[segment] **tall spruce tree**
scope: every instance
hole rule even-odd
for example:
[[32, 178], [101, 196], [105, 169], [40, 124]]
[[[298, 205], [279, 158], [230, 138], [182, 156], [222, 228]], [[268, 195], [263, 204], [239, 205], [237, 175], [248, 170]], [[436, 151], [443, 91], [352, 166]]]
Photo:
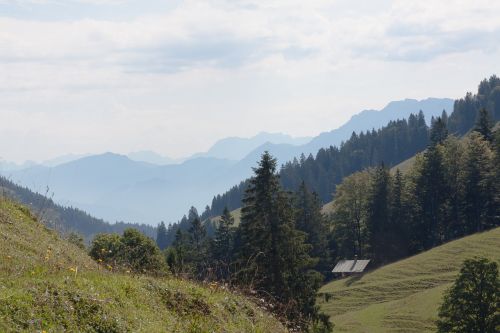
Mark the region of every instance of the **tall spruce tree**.
[[447, 126], [445, 121], [444, 121], [442, 117], [438, 117], [432, 122], [432, 126], [430, 131], [430, 135], [431, 145], [436, 146], [434, 145], [440, 144], [447, 138], [448, 134]]
[[482, 135], [477, 132], [472, 132], [466, 140], [466, 145], [465, 160], [463, 168], [463, 177], [462, 181], [464, 188], [464, 200], [462, 207], [463, 214], [466, 226], [466, 233], [481, 231], [496, 225], [498, 217], [495, 216], [498, 210], [495, 199], [496, 193], [496, 187], [494, 181], [493, 163], [494, 159], [490, 144]]
[[389, 211], [390, 199], [390, 176], [389, 171], [383, 164], [375, 169], [371, 185], [369, 191], [367, 207], [367, 226], [369, 239], [370, 257], [378, 264], [384, 263], [389, 254], [391, 239], [389, 234], [390, 228], [390, 215]]
[[446, 184], [441, 153], [437, 147], [430, 146], [423, 156], [422, 164], [417, 176], [415, 193], [414, 193], [416, 201], [418, 213], [414, 216], [413, 223], [413, 231], [412, 235], [414, 238], [417, 251], [431, 248], [440, 243], [439, 229], [443, 219], [443, 209], [446, 196]]
[[491, 142], [493, 138], [492, 131], [493, 125], [490, 116], [489, 112], [484, 108], [483, 108], [478, 111], [478, 113], [476, 123], [473, 129], [474, 131], [478, 132], [487, 140]]
[[163, 221], [158, 225], [157, 230], [156, 244], [161, 250], [163, 250], [167, 247], [168, 243], [168, 239], [167, 230], [164, 222]]
[[332, 262], [332, 254], [329, 248], [329, 240], [330, 232], [328, 222], [326, 218], [321, 212], [322, 206], [321, 202], [316, 193], [311, 193], [307, 188], [303, 181], [296, 194], [295, 203], [295, 207], [296, 215], [295, 219], [297, 229], [306, 233], [306, 243], [310, 244], [312, 248], [310, 255], [318, 261], [314, 268], [325, 276], [330, 274]]
[[206, 261], [207, 257], [207, 246], [206, 231], [204, 226], [197, 215], [192, 221], [188, 232], [190, 244], [190, 252], [191, 256], [190, 256], [189, 260], [192, 264], [194, 268], [196, 277], [200, 278], [206, 273], [205, 270], [207, 263]]
[[406, 185], [404, 177], [400, 170], [397, 169], [393, 178], [392, 185], [392, 189], [390, 197], [389, 212], [390, 218], [388, 234], [391, 239], [388, 245], [389, 249], [387, 260], [390, 261], [404, 257], [408, 254], [408, 228], [407, 224], [410, 214], [406, 196]]
[[225, 279], [229, 277], [230, 267], [234, 245], [234, 231], [233, 229], [234, 219], [229, 211], [227, 207], [225, 207], [222, 215], [218, 223], [212, 243], [211, 251], [212, 259], [214, 262], [214, 266], [216, 270], [216, 273], [220, 278]]
[[281, 188], [276, 171], [276, 160], [266, 151], [262, 156], [257, 168], [254, 168], [254, 175], [245, 194], [241, 223], [238, 231], [240, 240], [238, 260], [241, 267], [246, 267], [239, 274], [240, 281], [258, 291], [262, 296], [271, 295], [279, 302], [281, 309], [289, 320], [298, 325], [305, 324], [304, 318], [317, 318], [318, 310], [315, 304], [315, 295], [321, 283], [321, 277], [310, 270], [314, 262], [309, 255], [311, 247], [305, 243], [306, 234], [295, 229], [294, 218], [294, 213], [290, 198]]

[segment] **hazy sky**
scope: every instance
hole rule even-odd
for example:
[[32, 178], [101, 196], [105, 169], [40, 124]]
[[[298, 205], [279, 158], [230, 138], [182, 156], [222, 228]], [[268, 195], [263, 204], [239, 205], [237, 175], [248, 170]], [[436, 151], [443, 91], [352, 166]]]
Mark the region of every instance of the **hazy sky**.
[[481, 79], [494, 73], [500, 74], [500, 1], [351, 1], [271, 1], [251, 1], [221, 0], [207, 1], [101, 0], [0, 0], [0, 157], [10, 161], [41, 160], [68, 153], [126, 152], [149, 149], [175, 158], [205, 150], [218, 139], [228, 136], [251, 136], [261, 131], [284, 132], [296, 136], [308, 136], [337, 127], [363, 108], [382, 108], [388, 101], [406, 98], [445, 97], [457, 98], [474, 89]]

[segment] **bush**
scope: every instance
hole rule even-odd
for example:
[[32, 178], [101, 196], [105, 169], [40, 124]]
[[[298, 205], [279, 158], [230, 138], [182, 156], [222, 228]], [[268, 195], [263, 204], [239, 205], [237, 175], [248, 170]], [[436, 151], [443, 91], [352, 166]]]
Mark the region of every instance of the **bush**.
[[167, 268], [163, 257], [160, 250], [152, 239], [147, 237], [135, 229], [126, 229], [122, 236], [115, 234], [100, 234], [96, 236], [91, 245], [89, 253], [92, 258], [111, 269], [124, 269], [139, 273], [158, 274], [163, 274], [167, 272]]
[[67, 241], [72, 244], [76, 245], [79, 248], [83, 250], [85, 250], [85, 245], [83, 237], [77, 233], [73, 232], [71, 232], [67, 237]]

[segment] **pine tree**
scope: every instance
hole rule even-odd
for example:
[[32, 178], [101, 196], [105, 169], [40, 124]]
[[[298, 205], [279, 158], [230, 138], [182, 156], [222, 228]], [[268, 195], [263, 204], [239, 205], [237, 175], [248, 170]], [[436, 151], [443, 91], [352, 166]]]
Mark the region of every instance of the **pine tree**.
[[483, 108], [479, 110], [475, 126], [474, 126], [473, 130], [480, 133], [485, 139], [491, 142], [493, 138], [492, 131], [493, 126], [490, 117], [489, 112], [484, 108]]
[[464, 201], [462, 205], [464, 218], [466, 225], [466, 233], [481, 231], [496, 225], [498, 217], [495, 216], [497, 208], [495, 198], [496, 192], [493, 169], [493, 154], [489, 143], [479, 132], [473, 132], [468, 137], [466, 143], [465, 161], [463, 168], [463, 177], [462, 181], [464, 188]]
[[171, 268], [176, 274], [188, 273], [191, 271], [191, 267], [189, 263], [192, 253], [191, 246], [190, 247], [188, 236], [179, 227], [176, 232], [174, 240], [172, 246], [175, 252], [175, 258], [173, 255], [170, 265], [174, 265], [176, 266]]
[[227, 278], [229, 275], [229, 267], [231, 262], [234, 243], [234, 233], [233, 229], [234, 219], [229, 211], [227, 207], [225, 207], [222, 215], [217, 226], [211, 248], [212, 258], [215, 262], [215, 266], [218, 276], [222, 278]]
[[431, 145], [436, 146], [434, 145], [440, 144], [447, 138], [448, 134], [446, 123], [441, 117], [438, 117], [433, 121], [431, 129], [430, 134]]
[[388, 260], [391, 261], [404, 257], [408, 254], [408, 227], [406, 225], [410, 215], [409, 208], [406, 201], [406, 185], [404, 177], [400, 170], [397, 169], [393, 179], [392, 191], [390, 197], [390, 203], [389, 212], [390, 216], [389, 229], [389, 236], [393, 239], [388, 243], [390, 250], [388, 256]]
[[329, 247], [329, 238], [330, 232], [327, 220], [321, 211], [322, 205], [316, 193], [311, 193], [307, 188], [303, 181], [296, 194], [295, 203], [296, 215], [295, 219], [297, 229], [306, 233], [306, 243], [312, 245], [312, 249], [310, 255], [319, 261], [314, 268], [325, 276], [330, 273], [332, 261]]
[[464, 154], [465, 150], [463, 142], [451, 134], [444, 142], [441, 148], [442, 154], [442, 161], [446, 185], [446, 196], [443, 214], [443, 221], [440, 232], [443, 236], [443, 242], [457, 238], [466, 234], [465, 227], [461, 215], [461, 211], [463, 203], [463, 181], [462, 177], [464, 166]]
[[204, 226], [197, 215], [192, 221], [190, 227], [188, 231], [189, 239], [189, 243], [191, 248], [189, 261], [192, 263], [195, 270], [195, 277], [201, 279], [205, 271], [207, 255], [207, 246], [206, 231]]
[[370, 255], [377, 264], [384, 263], [389, 254], [389, 248], [390, 240], [388, 231], [390, 227], [389, 223], [390, 219], [389, 209], [390, 197], [390, 175], [388, 170], [383, 164], [375, 169], [371, 185], [369, 190], [367, 208], [367, 226], [369, 238]]
[[443, 219], [443, 212], [446, 195], [446, 183], [442, 161], [442, 156], [440, 150], [435, 146], [431, 145], [423, 156], [422, 162], [416, 176], [415, 192], [414, 193], [417, 207], [416, 211], [419, 212], [414, 217], [412, 234], [417, 251], [431, 248], [441, 243], [441, 238], [440, 231]]
[[164, 222], [163, 221], [158, 225], [157, 232], [156, 243], [160, 250], [164, 250], [168, 245], [168, 239], [167, 230]]
[[281, 308], [289, 319], [300, 325], [302, 318], [316, 318], [318, 314], [315, 304], [315, 295], [321, 283], [321, 278], [318, 273], [311, 272], [310, 269], [314, 263], [308, 253], [311, 247], [305, 243], [306, 234], [295, 229], [294, 220], [294, 213], [289, 196], [281, 189], [276, 171], [276, 160], [266, 151], [254, 171], [255, 175], [250, 181], [245, 195], [241, 223], [238, 231], [240, 239], [240, 251], [238, 257], [241, 267], [246, 267], [240, 274], [240, 281], [256, 290], [262, 290], [261, 295], [272, 295], [281, 304]]

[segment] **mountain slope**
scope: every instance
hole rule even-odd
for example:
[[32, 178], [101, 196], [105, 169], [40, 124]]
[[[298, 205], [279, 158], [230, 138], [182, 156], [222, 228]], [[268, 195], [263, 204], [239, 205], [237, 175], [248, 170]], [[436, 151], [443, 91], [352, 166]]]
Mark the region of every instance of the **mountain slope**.
[[[281, 162], [285, 162], [302, 153], [317, 153], [319, 147], [327, 147], [338, 144], [349, 137], [353, 131], [367, 130], [380, 124], [385, 124], [387, 119], [404, 118], [409, 111], [417, 112], [420, 108], [424, 111], [428, 119], [450, 105], [452, 101], [448, 99], [430, 99], [422, 101], [408, 100], [391, 103], [381, 111], [364, 111], [336, 130], [322, 134], [308, 143], [311, 138], [295, 138], [282, 134], [261, 133], [252, 138], [229, 138], [219, 141], [206, 153], [198, 154], [182, 163], [169, 165], [158, 165], [158, 156], [142, 152], [125, 156], [111, 153], [89, 156], [51, 167], [35, 166], [23, 170], [11, 171], [4, 175], [11, 175], [13, 180], [38, 192], [44, 192], [48, 186], [55, 201], [63, 205], [77, 207], [109, 222], [122, 221], [155, 225], [163, 220], [169, 222], [177, 220], [188, 210], [191, 205], [200, 208], [209, 203], [215, 193], [221, 193], [231, 186], [250, 176], [252, 168], [264, 150], [268, 150]], [[129, 159], [148, 160], [155, 163], [147, 163]]]
[[304, 145], [312, 139], [308, 137], [303, 137], [295, 138], [285, 134], [279, 133], [272, 133], [262, 132], [250, 138], [230, 137], [219, 140], [206, 152], [193, 155], [190, 159], [197, 157], [210, 157], [234, 160], [240, 160], [242, 159], [255, 149], [260, 146], [267, 143], [280, 144], [285, 144], [293, 146]]
[[89, 241], [98, 233], [122, 233], [125, 228], [134, 228], [146, 235], [153, 238], [156, 236], [156, 229], [152, 226], [141, 224], [119, 223], [111, 224], [96, 218], [79, 209], [71, 207], [59, 205], [49, 198], [38, 193], [35, 193], [27, 188], [19, 186], [12, 182], [0, 176], [0, 192], [1, 194], [25, 205], [37, 216], [41, 222], [47, 226], [58, 231], [62, 234], [67, 234], [71, 232], [75, 232], [79, 234]]
[[[463, 260], [477, 256], [483, 256], [500, 263], [500, 227], [492, 230], [453, 241], [420, 254], [380, 268], [360, 276], [356, 276], [334, 281], [322, 287], [320, 291], [320, 303], [321, 309], [332, 316], [331, 320], [335, 323], [337, 332], [435, 332], [434, 322], [437, 318], [437, 310], [441, 300], [443, 291], [453, 282], [459, 270]], [[324, 294], [328, 294], [330, 301], [325, 301]]]
[[235, 162], [213, 158], [198, 158], [179, 164], [161, 166], [143, 162], [134, 161], [125, 156], [109, 153], [87, 157], [51, 168], [42, 166], [38, 166], [10, 173], [12, 179], [16, 182], [42, 193], [47, 186], [55, 201], [64, 205], [77, 207], [110, 222], [121, 221], [145, 223], [155, 225], [162, 220], [173, 220], [179, 217], [189, 208], [189, 204], [200, 206], [208, 201], [209, 197], [206, 193], [215, 189], [221, 191], [230, 184], [240, 180], [225, 176]]
[[172, 278], [156, 278], [111, 272], [99, 266], [77, 247], [59, 238], [56, 233], [46, 228], [32, 217], [26, 208], [8, 200], [0, 198], [0, 331], [5, 332], [152, 332], [203, 332], [207, 331], [242, 332], [286, 332], [280, 323], [247, 299], [223, 290], [214, 285], [210, 287]]
[[432, 117], [440, 116], [445, 109], [448, 113], [452, 113], [454, 100], [446, 98], [428, 98], [422, 100], [408, 99], [391, 102], [381, 110], [365, 110], [351, 117], [350, 120], [338, 128], [331, 131], [322, 133], [315, 137], [306, 144], [299, 146], [295, 146], [284, 144], [268, 144], [258, 147], [247, 156], [260, 156], [266, 150], [276, 157], [281, 164], [290, 160], [294, 157], [298, 157], [302, 153], [306, 155], [312, 154], [315, 155], [319, 149], [339, 145], [350, 137], [353, 132], [357, 133], [368, 130], [381, 128], [391, 121], [399, 119], [407, 119], [412, 113], [416, 114], [422, 109], [429, 125]]

